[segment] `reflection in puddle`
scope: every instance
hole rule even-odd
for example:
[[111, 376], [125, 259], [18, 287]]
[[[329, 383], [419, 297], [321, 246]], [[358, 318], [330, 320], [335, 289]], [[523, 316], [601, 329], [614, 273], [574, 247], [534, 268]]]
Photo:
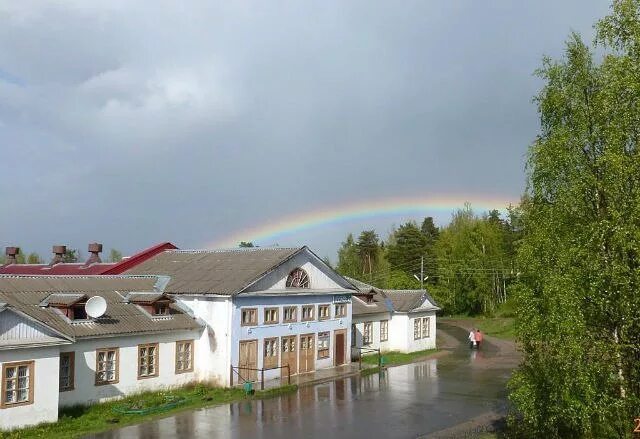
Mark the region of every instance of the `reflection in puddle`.
[[[511, 368], [500, 366], [495, 353], [490, 350], [469, 353], [465, 346], [446, 357], [390, 368], [378, 373], [362, 377], [358, 376], [301, 388], [298, 392], [263, 400], [248, 401], [180, 413], [173, 416], [102, 434], [100, 438], [217, 438], [232, 439], [255, 438], [273, 439], [314, 438], [331, 438], [414, 437], [452, 426], [466, 419], [480, 415], [503, 405], [505, 384]], [[460, 338], [467, 336], [461, 333]]]

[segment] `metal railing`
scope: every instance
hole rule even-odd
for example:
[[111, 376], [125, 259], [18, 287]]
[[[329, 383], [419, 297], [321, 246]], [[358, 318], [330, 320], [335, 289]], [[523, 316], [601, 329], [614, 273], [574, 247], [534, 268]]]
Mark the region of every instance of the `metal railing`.
[[379, 348], [375, 348], [361, 347], [352, 346], [351, 348], [353, 353], [354, 349], [358, 351], [358, 356], [359, 368], [361, 371], [362, 367], [362, 354], [363, 352], [368, 353], [377, 353], [378, 357], [378, 367], [382, 367], [382, 361], [381, 352]]
[[256, 380], [247, 379], [240, 374], [240, 370], [247, 371], [256, 371], [260, 372], [260, 390], [264, 390], [264, 372], [267, 371], [287, 368], [287, 381], [290, 386], [291, 382], [290, 366], [287, 364], [283, 366], [277, 366], [269, 368], [253, 368], [238, 366], [230, 365], [230, 386], [234, 386], [234, 374], [236, 374], [239, 379], [238, 384], [249, 382], [255, 382]]

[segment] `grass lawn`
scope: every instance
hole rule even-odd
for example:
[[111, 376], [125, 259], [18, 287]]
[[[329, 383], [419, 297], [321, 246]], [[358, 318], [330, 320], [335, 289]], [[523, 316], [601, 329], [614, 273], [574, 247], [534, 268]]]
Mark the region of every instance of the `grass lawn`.
[[[174, 413], [182, 410], [227, 403], [243, 400], [261, 399], [296, 391], [297, 385], [286, 386], [262, 391], [256, 391], [254, 395], [248, 397], [242, 389], [213, 387], [199, 384], [160, 392], [149, 392], [132, 395], [122, 399], [89, 406], [74, 406], [61, 409], [58, 422], [39, 425], [9, 432], [0, 432], [0, 437], [10, 439], [35, 438], [71, 438], [137, 423], [156, 417]], [[122, 414], [123, 409], [146, 410], [182, 399], [182, 403], [168, 410], [143, 414]]]
[[512, 317], [479, 317], [457, 316], [439, 318], [444, 322], [448, 320], [468, 321], [469, 328], [478, 328], [487, 335], [502, 339], [513, 341], [515, 340], [515, 319]]
[[[438, 349], [429, 349], [431, 350], [426, 350], [409, 353], [389, 352], [382, 353], [382, 356], [385, 360], [385, 365], [393, 365], [410, 363], [428, 355], [435, 353]], [[367, 355], [362, 357], [362, 362], [366, 364], [378, 365], [378, 357], [376, 353], [372, 355]]]

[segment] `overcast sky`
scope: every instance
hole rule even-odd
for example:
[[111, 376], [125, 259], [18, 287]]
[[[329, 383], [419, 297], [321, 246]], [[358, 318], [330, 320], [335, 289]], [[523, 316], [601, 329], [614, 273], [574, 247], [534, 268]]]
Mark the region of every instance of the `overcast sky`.
[[[537, 132], [538, 118], [531, 100], [541, 84], [532, 74], [544, 54], [559, 57], [571, 28], [593, 40], [593, 23], [608, 12], [609, 4], [604, 0], [375, 2], [371, 1], [275, 2], [148, 1], [84, 0], [52, 2], [0, 0], [0, 245], [16, 245], [49, 257], [51, 244], [67, 244], [85, 251], [87, 243], [95, 240], [129, 253], [160, 241], [171, 240], [184, 249], [199, 247], [241, 229], [327, 206], [384, 197], [459, 194], [495, 194], [516, 200], [524, 187], [524, 154]], [[408, 217], [386, 217], [328, 227], [282, 238], [279, 245], [308, 244], [322, 256], [335, 257], [335, 250], [347, 232], [375, 226], [382, 234]], [[449, 214], [438, 213], [438, 222], [446, 221]]]

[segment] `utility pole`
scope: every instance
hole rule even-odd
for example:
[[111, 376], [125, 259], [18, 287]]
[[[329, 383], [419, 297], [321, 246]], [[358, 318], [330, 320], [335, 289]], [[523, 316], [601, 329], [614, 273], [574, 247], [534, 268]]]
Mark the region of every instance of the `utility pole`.
[[419, 277], [415, 274], [414, 273], [414, 278], [415, 278], [420, 282], [422, 291], [424, 288], [424, 281], [426, 281], [427, 280], [429, 276], [424, 277], [424, 256], [421, 256], [421, 268], [420, 277]]

